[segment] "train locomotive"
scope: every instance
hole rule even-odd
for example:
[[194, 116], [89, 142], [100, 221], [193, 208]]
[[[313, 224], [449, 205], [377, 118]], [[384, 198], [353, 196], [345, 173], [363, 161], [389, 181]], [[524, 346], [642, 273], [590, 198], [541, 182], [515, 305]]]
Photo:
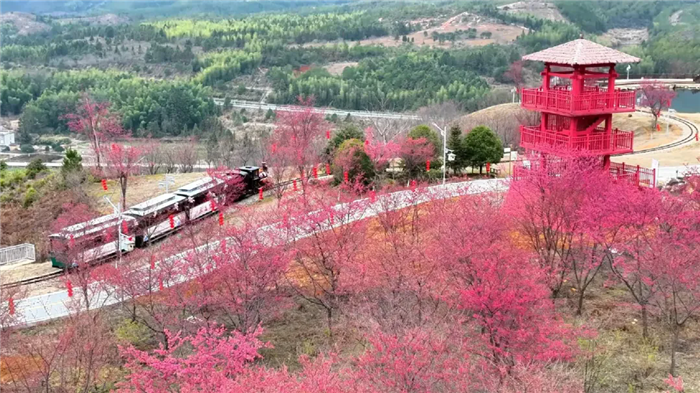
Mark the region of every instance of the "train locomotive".
[[175, 233], [184, 226], [218, 212], [220, 208], [257, 192], [264, 185], [267, 170], [263, 164], [263, 171], [257, 166], [246, 166], [201, 179], [181, 187], [172, 193], [166, 193], [133, 206], [121, 214], [111, 214], [66, 227], [59, 232], [49, 236], [51, 262], [53, 267], [66, 269], [85, 264], [96, 264], [116, 256], [119, 252], [125, 254]]

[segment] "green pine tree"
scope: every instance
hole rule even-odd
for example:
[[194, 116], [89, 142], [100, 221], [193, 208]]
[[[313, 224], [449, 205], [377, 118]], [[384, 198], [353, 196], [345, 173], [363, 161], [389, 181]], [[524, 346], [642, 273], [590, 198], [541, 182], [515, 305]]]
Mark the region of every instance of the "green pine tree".
[[481, 174], [483, 167], [486, 163], [499, 163], [503, 155], [503, 148], [502, 143], [498, 136], [489, 128], [485, 126], [478, 126], [470, 131], [464, 139], [464, 146], [466, 163], [474, 167], [478, 166]]
[[65, 179], [68, 174], [82, 171], [82, 158], [78, 151], [71, 148], [68, 148], [65, 155], [61, 169], [61, 172]]
[[462, 131], [458, 125], [453, 125], [449, 131], [449, 136], [447, 142], [447, 147], [455, 156], [455, 160], [447, 162], [447, 166], [452, 169], [455, 174], [459, 173], [464, 166], [465, 165], [466, 157], [464, 146]]

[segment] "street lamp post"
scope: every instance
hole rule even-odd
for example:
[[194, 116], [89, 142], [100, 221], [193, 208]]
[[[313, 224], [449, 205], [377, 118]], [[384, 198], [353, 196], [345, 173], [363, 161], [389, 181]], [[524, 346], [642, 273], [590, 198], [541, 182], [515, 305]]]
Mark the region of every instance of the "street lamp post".
[[629, 79], [629, 75], [631, 68], [630, 64], [629, 66], [628, 64], [626, 68], [627, 76], [628, 81]]
[[171, 175], [167, 175], [167, 173], [165, 176], [165, 180], [158, 183], [159, 184], [159, 188], [164, 188], [166, 193], [170, 192], [169, 191], [169, 187], [170, 185], [174, 185], [175, 183], [174, 177]]
[[447, 156], [446, 151], [447, 153], [446, 143], [447, 135], [446, 131], [439, 126], [434, 122], [433, 123], [433, 124], [440, 132], [443, 138], [443, 146], [442, 159], [443, 163], [442, 170], [442, 185], [444, 186], [446, 183], [446, 168]]
[[122, 213], [120, 207], [120, 203], [114, 205], [106, 194], [103, 199], [108, 202], [108, 204], [112, 206], [114, 214], [118, 216], [117, 231], [117, 255], [118, 253], [117, 268], [121, 259], [121, 240], [122, 234], [121, 230], [122, 224]]

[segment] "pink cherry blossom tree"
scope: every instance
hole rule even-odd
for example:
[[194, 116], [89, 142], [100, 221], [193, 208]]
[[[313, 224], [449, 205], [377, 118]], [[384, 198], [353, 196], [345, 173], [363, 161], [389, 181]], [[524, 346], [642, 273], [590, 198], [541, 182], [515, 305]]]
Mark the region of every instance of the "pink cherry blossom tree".
[[676, 92], [669, 87], [663, 84], [651, 81], [643, 81], [640, 86], [641, 90], [641, 100], [640, 104], [649, 108], [654, 118], [654, 121], [652, 127], [655, 128], [657, 124], [659, 116], [664, 109], [670, 108], [672, 100], [676, 97]]
[[[215, 392], [228, 385], [235, 376], [244, 372], [249, 363], [260, 357], [258, 351], [268, 345], [258, 339], [263, 330], [259, 328], [245, 333], [234, 332], [227, 336], [223, 327], [213, 325], [200, 328], [194, 335], [184, 336], [180, 333], [166, 332], [170, 346], [167, 348], [162, 345], [151, 353], [138, 350], [132, 347], [120, 347], [120, 351], [126, 360], [125, 368], [129, 371], [125, 382], [118, 384], [120, 392], [159, 392], [175, 390], [184, 392], [201, 391]], [[189, 356], [181, 356], [180, 352], [187, 346], [191, 347]]]
[[67, 125], [71, 131], [84, 135], [88, 140], [95, 156], [96, 160], [96, 168], [99, 174], [101, 170], [101, 161], [103, 154], [103, 147], [105, 143], [116, 138], [126, 134], [121, 124], [119, 117], [109, 109], [110, 104], [107, 102], [96, 103], [86, 93], [82, 99], [77, 112], [72, 114], [67, 114], [65, 117], [68, 121]]

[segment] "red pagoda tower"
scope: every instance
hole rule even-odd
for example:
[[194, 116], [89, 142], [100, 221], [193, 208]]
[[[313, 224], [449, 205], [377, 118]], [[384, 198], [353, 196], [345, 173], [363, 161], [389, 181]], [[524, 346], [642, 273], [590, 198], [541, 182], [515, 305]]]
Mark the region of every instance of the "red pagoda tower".
[[[615, 90], [615, 82], [618, 75], [614, 70], [617, 63], [637, 63], [640, 59], [581, 38], [538, 52], [524, 56], [523, 60], [544, 62], [543, 83], [539, 88], [526, 88], [521, 90], [522, 108], [541, 112], [541, 124], [534, 127], [520, 126], [521, 147], [544, 155], [562, 157], [574, 154], [601, 157], [604, 168], [619, 170], [617, 165], [611, 168], [610, 155], [633, 152], [634, 133], [613, 128], [612, 117], [613, 113], [633, 112], [635, 108], [635, 92]], [[631, 171], [622, 164], [622, 173]], [[601, 81], [607, 81], [607, 88], [602, 86]]]

